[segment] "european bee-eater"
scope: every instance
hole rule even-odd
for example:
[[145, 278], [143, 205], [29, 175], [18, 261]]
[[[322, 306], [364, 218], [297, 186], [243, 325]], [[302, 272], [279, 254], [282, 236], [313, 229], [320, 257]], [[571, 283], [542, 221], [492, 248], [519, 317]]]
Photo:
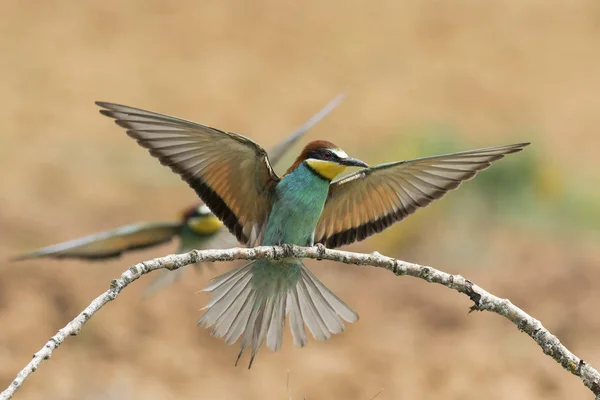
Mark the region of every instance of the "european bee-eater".
[[[118, 257], [124, 252], [151, 247], [170, 241], [175, 237], [179, 237], [179, 245], [178, 252], [183, 253], [195, 249], [217, 248], [235, 244], [235, 239], [222, 229], [223, 223], [203, 204], [199, 204], [186, 208], [181, 214], [181, 218], [176, 221], [161, 221], [131, 224], [108, 231], [90, 235], [65, 242], [37, 249], [13, 258], [19, 260], [44, 257], [57, 259], [66, 258], [76, 258], [88, 260], [104, 260]], [[317, 123], [337, 107], [345, 95], [339, 94], [322, 109], [271, 150], [268, 155], [274, 164], [278, 163], [292, 146]], [[148, 294], [178, 279], [183, 269], [179, 269], [175, 271], [161, 271], [153, 280], [146, 289], [145, 293]]]
[[117, 257], [128, 251], [155, 246], [172, 240], [175, 235], [181, 238], [180, 248], [190, 250], [195, 247], [190, 247], [196, 236], [210, 237], [219, 230], [222, 225], [221, 221], [211, 213], [208, 207], [202, 204], [191, 207], [183, 212], [180, 221], [173, 221], [138, 223], [124, 226], [108, 231], [90, 235], [65, 242], [45, 247], [17, 256], [12, 260], [20, 260], [45, 257], [52, 258], [78, 258], [88, 260], [103, 260]]
[[[331, 248], [361, 240], [382, 230], [442, 196], [507, 154], [518, 152], [529, 143], [515, 144], [379, 165], [371, 168], [364, 162], [349, 156], [337, 146], [327, 141], [314, 141], [307, 145], [282, 178], [276, 175], [264, 149], [246, 137], [177, 118], [112, 103], [98, 102], [102, 114], [110, 117], [152, 155], [181, 176], [242, 243], [250, 246], [291, 244], [306, 246], [321, 243]], [[212, 327], [212, 334], [231, 344], [241, 337], [241, 347], [238, 360], [246, 348], [251, 347], [250, 365], [264, 341], [269, 349], [276, 351], [281, 348], [285, 318], [288, 313], [294, 344], [304, 346], [307, 342], [305, 324], [316, 339], [323, 340], [343, 331], [345, 321], [356, 322], [359, 315], [325, 287], [297, 258], [276, 261], [256, 260], [222, 275], [206, 288], [213, 295], [198, 325]], [[340, 180], [332, 181], [348, 167], [364, 168]]]

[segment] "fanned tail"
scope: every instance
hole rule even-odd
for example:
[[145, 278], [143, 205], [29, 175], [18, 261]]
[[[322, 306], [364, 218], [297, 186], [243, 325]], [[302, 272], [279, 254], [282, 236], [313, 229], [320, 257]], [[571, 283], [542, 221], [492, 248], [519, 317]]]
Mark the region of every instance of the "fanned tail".
[[270, 350], [277, 351], [281, 348], [286, 315], [289, 314], [290, 325], [295, 345], [302, 347], [307, 343], [305, 323], [315, 340], [326, 340], [336, 333], [341, 333], [344, 329], [343, 321], [356, 322], [359, 315], [354, 311], [328, 289], [299, 260], [292, 263], [261, 261], [251, 262], [218, 277], [204, 291], [212, 292], [211, 299], [208, 305], [204, 307], [206, 311], [197, 324], [206, 328], [213, 327], [211, 333], [215, 336], [225, 338], [226, 343], [233, 344], [241, 337], [241, 349], [236, 361], [236, 365], [245, 349], [251, 347], [250, 368], [258, 351], [265, 341]]

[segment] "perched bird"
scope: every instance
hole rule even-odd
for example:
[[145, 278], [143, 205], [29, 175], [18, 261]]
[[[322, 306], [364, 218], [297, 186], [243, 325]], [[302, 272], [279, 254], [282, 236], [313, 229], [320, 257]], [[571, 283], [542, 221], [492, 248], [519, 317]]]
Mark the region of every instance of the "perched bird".
[[[43, 257], [59, 259], [64, 258], [76, 258], [88, 260], [104, 260], [118, 257], [124, 252], [151, 247], [170, 241], [175, 237], [179, 237], [179, 245], [178, 252], [183, 253], [195, 249], [216, 248], [235, 245], [235, 239], [227, 231], [222, 229], [223, 223], [203, 204], [197, 204], [184, 209], [179, 220], [171, 221], [138, 223], [124, 226], [108, 231], [90, 235], [69, 241], [45, 247], [17, 256], [12, 260], [20, 260]], [[307, 132], [317, 123], [338, 106], [345, 96], [340, 93], [322, 109], [271, 150], [269, 155], [274, 164], [280, 161], [288, 150]], [[175, 271], [165, 270], [158, 274], [145, 290], [143, 294], [149, 294], [164, 286], [177, 280], [183, 270], [179, 269]]]
[[[331, 248], [361, 240], [382, 230], [442, 196], [507, 154], [518, 152], [529, 143], [515, 144], [379, 165], [371, 168], [364, 162], [349, 156], [337, 146], [327, 141], [316, 141], [309, 143], [282, 177], [277, 176], [264, 149], [246, 137], [177, 118], [112, 103], [98, 102], [102, 114], [110, 117], [143, 147], [186, 181], [240, 242], [250, 246], [292, 244], [304, 246], [321, 243]], [[231, 344], [241, 337], [241, 346], [236, 365], [245, 349], [251, 348], [250, 367], [259, 349], [265, 342], [269, 349], [276, 351], [281, 348], [285, 319], [288, 314], [294, 344], [304, 346], [307, 342], [305, 323], [315, 339], [324, 340], [344, 329], [343, 321], [356, 322], [359, 315], [329, 290], [308, 270], [300, 259], [290, 258], [276, 261], [259, 260], [250, 262], [218, 277], [204, 291], [213, 292], [198, 325], [212, 327], [212, 334]], [[340, 180], [332, 181], [349, 167], [364, 168]]]

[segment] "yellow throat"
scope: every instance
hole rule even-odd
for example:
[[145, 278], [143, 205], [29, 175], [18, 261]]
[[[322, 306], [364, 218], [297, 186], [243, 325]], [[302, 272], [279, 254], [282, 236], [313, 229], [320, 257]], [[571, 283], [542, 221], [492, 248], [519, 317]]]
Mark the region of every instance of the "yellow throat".
[[347, 168], [346, 166], [333, 162], [323, 160], [311, 159], [305, 160], [309, 166], [320, 175], [325, 178], [329, 180], [333, 180], [336, 176], [345, 171]]
[[212, 215], [206, 215], [208, 216], [190, 218], [187, 222], [187, 224], [195, 233], [200, 234], [212, 234], [217, 232], [223, 225], [223, 224], [216, 216]]

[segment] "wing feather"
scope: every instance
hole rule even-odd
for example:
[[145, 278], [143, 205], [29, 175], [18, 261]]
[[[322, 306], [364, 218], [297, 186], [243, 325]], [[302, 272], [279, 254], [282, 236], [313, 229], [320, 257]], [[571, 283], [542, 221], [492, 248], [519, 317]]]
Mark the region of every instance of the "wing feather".
[[240, 242], [250, 245], [258, 244], [262, 238], [268, 214], [271, 208], [271, 192], [279, 180], [272, 168], [265, 150], [257, 144], [241, 135], [230, 133], [182, 119], [126, 106], [98, 101], [102, 114], [114, 118], [117, 125], [126, 129], [128, 135], [145, 148], [164, 165], [170, 168], [192, 187], [213, 213], [219, 217]]
[[480, 171], [489, 167], [491, 163], [502, 158], [506, 155], [518, 152], [530, 143], [520, 143], [443, 155], [385, 164], [369, 169], [364, 169], [332, 183], [330, 187], [329, 195], [315, 232], [315, 243], [322, 243], [331, 248], [362, 240], [371, 235], [380, 232], [394, 223], [403, 219], [417, 210], [444, 196], [447, 192], [458, 188], [461, 183], [472, 178]]
[[44, 257], [51, 258], [77, 258], [91, 260], [103, 260], [117, 257], [128, 251], [150, 247], [169, 241], [180, 232], [183, 225], [179, 222], [154, 222], [150, 223], [143, 223], [124, 226], [113, 230], [90, 235], [77, 239], [41, 248], [14, 258], [14, 260], [19, 260]]

